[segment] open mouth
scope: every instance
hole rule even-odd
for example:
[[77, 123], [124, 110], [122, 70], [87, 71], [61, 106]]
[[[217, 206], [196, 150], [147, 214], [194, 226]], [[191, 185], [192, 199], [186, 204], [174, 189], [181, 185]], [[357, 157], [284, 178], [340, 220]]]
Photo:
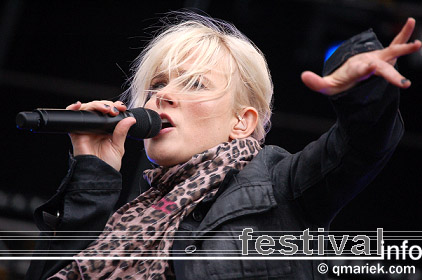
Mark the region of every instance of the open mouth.
[[170, 128], [168, 127], [173, 127], [173, 126], [170, 121], [166, 118], [163, 118], [162, 120], [162, 124], [161, 129]]

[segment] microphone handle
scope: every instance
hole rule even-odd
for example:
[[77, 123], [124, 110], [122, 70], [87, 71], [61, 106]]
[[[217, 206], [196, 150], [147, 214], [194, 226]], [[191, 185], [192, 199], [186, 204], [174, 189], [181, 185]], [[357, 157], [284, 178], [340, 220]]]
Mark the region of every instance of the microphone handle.
[[[105, 115], [99, 112], [93, 111], [76, 111], [60, 109], [55, 110], [47, 109], [37, 109], [31, 112], [21, 112], [17, 118], [18, 127], [24, 129], [28, 129], [34, 132], [59, 133], [88, 133], [105, 134], [112, 133], [115, 127], [119, 121], [127, 117], [133, 117], [133, 114], [129, 111], [122, 112], [118, 115], [113, 117], [114, 116]], [[19, 124], [19, 119], [21, 120]]]

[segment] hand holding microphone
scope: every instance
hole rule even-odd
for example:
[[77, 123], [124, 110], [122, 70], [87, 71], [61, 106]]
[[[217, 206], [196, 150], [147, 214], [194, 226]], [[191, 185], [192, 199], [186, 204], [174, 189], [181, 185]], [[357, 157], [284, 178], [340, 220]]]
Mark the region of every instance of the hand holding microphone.
[[36, 132], [69, 132], [73, 147], [73, 152], [75, 156], [80, 155], [94, 155], [102, 159], [117, 170], [120, 170], [121, 162], [124, 152], [124, 145], [127, 134], [135, 138], [140, 139], [153, 137], [158, 134], [161, 128], [161, 119], [156, 112], [142, 108], [136, 108], [130, 111], [126, 107], [122, 102], [118, 101], [114, 102], [108, 101], [95, 101], [83, 104], [78, 102], [67, 107], [66, 110], [55, 110], [39, 109], [32, 112], [22, 112], [17, 115], [16, 122], [19, 128], [32, 130]]
[[[132, 117], [128, 117], [119, 122], [115, 127], [112, 135], [102, 134], [91, 134], [69, 133], [72, 143], [74, 156], [81, 155], [95, 155], [110, 165], [117, 170], [120, 171], [122, 159], [125, 151], [124, 146], [125, 139], [130, 127], [136, 123], [136, 120]], [[67, 107], [68, 110], [79, 110], [96, 111], [113, 116], [117, 116], [120, 111], [125, 112], [127, 108], [121, 102], [99, 101], [94, 101], [84, 104], [78, 102]]]

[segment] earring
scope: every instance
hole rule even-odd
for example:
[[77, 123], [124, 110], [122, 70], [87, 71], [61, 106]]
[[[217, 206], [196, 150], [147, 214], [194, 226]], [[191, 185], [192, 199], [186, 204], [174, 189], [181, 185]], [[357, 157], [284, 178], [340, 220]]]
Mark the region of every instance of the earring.
[[244, 118], [242, 118], [237, 112], [236, 115], [239, 121], [238, 124], [237, 123], [235, 127], [240, 129], [242, 130], [246, 130], [247, 127], [246, 126], [244, 122]]

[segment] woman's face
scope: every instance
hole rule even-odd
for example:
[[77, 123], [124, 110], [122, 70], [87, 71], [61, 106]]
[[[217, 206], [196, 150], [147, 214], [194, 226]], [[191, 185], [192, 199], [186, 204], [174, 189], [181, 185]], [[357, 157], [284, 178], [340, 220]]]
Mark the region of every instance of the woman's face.
[[[155, 92], [145, 104], [145, 108], [151, 109], [159, 113], [163, 122], [163, 126], [159, 134], [153, 138], [143, 140], [149, 160], [161, 166], [171, 166], [188, 161], [194, 155], [211, 148], [223, 142], [230, 141], [230, 133], [233, 126], [237, 123], [237, 119], [232, 109], [232, 103], [233, 93], [229, 90], [222, 94], [228, 82], [221, 71], [212, 70], [202, 76], [202, 84], [194, 84], [197, 89], [192, 93], [180, 93], [183, 86], [177, 86], [174, 80], [178, 75], [176, 71], [169, 76], [165, 75], [156, 75], [151, 82], [151, 89]], [[182, 73], [186, 72], [192, 64], [186, 62], [177, 72]], [[206, 98], [202, 94], [206, 92]]]

